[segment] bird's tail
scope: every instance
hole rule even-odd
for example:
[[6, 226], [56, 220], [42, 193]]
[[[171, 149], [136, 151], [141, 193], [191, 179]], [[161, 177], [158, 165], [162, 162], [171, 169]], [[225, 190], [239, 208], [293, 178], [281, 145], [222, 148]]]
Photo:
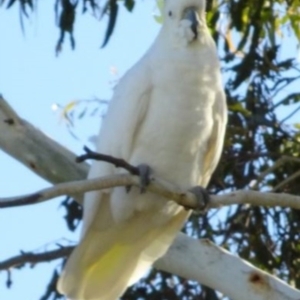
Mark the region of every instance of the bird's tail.
[[92, 226], [87, 231], [83, 239], [74, 251], [70, 257], [63, 272], [58, 284], [58, 290], [73, 300], [115, 300], [122, 295], [126, 288], [140, 279], [145, 273], [155, 260], [165, 254], [173, 240], [188, 216], [188, 212], [181, 208], [176, 215], [170, 218], [168, 222], [152, 228], [147, 221], [147, 216], [142, 215], [109, 230], [103, 231], [92, 230]]

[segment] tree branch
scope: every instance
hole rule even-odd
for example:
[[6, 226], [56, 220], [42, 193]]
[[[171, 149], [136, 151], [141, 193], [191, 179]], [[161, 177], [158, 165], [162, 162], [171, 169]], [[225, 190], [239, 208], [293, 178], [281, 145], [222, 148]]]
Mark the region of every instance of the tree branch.
[[10, 105], [6, 101], [0, 94], [0, 148], [26, 166], [32, 171], [43, 178], [52, 183], [58, 183], [82, 179], [86, 178], [89, 167], [88, 163], [77, 164], [75, 163], [76, 155], [59, 144], [47, 136], [28, 122], [20, 118]]
[[[119, 174], [121, 175], [108, 176], [101, 178], [77, 181], [66, 183], [58, 184], [55, 186], [41, 190], [35, 193], [21, 197], [0, 198], [0, 208], [19, 206], [23, 205], [40, 203], [58, 196], [81, 193], [94, 190], [105, 189], [120, 186], [125, 186], [132, 185], [139, 186], [140, 184], [139, 178], [135, 176], [127, 174]], [[196, 208], [198, 203], [195, 197], [192, 193], [182, 191], [173, 187], [173, 185], [157, 178], [153, 178], [148, 188], [148, 190], [174, 200], [181, 205], [191, 208]]]
[[[35, 204], [46, 201], [58, 196], [67, 195], [79, 194], [90, 191], [96, 190], [107, 189], [119, 186], [124, 186], [133, 185], [139, 187], [140, 182], [138, 177], [128, 174], [119, 174], [121, 175], [116, 175], [99, 178], [71, 182], [58, 184], [52, 187], [44, 189], [32, 194], [24, 196], [4, 198], [0, 198], [0, 208], [3, 208]], [[296, 196], [288, 194], [264, 193], [248, 190], [250, 191], [238, 191], [231, 193], [222, 195], [210, 196], [210, 201], [208, 204], [208, 208], [216, 208], [222, 206], [226, 206], [234, 204], [249, 204], [257, 206], [264, 206], [275, 207], [273, 206], [290, 207], [296, 209], [300, 209], [300, 196]], [[147, 188], [147, 190], [173, 200], [184, 207], [192, 209], [197, 209], [199, 204], [194, 195], [190, 192], [179, 189], [172, 184], [164, 180], [157, 177], [152, 177], [152, 180]]]
[[264, 300], [268, 299], [277, 300], [300, 300], [300, 291], [289, 286], [281, 280], [255, 267], [246, 261], [213, 244], [213, 243], [205, 239], [198, 240], [190, 238], [182, 233], [180, 233], [166, 254], [153, 265], [157, 268], [188, 279], [194, 280], [219, 291], [233, 300]]

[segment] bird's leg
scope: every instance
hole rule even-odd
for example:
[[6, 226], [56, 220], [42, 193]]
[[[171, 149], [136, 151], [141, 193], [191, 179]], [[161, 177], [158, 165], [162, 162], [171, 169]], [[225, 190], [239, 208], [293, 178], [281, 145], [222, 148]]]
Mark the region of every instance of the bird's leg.
[[149, 165], [145, 164], [141, 164], [137, 166], [137, 167], [139, 171], [140, 183], [140, 191], [141, 193], [145, 193], [146, 189], [146, 187], [150, 184], [151, 180], [152, 170]]
[[194, 210], [201, 212], [203, 212], [206, 208], [209, 202], [210, 198], [210, 197], [206, 189], [201, 186], [196, 186], [189, 189], [189, 192], [193, 193], [195, 196], [197, 200], [198, 204], [196, 209]]
[[[146, 187], [150, 184], [151, 180], [152, 170], [147, 164], [141, 164], [136, 167], [138, 171], [140, 180], [140, 193], [145, 193], [146, 189]], [[132, 186], [126, 186], [126, 189], [127, 193], [130, 192]]]

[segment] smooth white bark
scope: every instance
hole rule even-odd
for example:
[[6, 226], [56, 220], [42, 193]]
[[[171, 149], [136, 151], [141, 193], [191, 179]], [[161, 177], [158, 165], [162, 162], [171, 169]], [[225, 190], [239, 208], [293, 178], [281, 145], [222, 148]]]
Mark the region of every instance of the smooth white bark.
[[47, 136], [28, 122], [20, 118], [10, 105], [6, 102], [0, 94], [0, 149], [4, 151], [19, 161], [41, 177], [52, 183], [58, 183], [72, 180], [85, 179], [89, 167], [87, 163], [77, 164], [75, 162], [76, 155]]
[[284, 282], [269, 274], [260, 270], [242, 259], [215, 245], [208, 240], [200, 240], [192, 239], [181, 233], [180, 233], [166, 255], [155, 263], [155, 267], [173, 274], [196, 281], [219, 291], [233, 300], [300, 300], [300, 291], [292, 288]]
[[[228, 296], [233, 300], [293, 300], [300, 299], [300, 292], [273, 276], [261, 271], [252, 265], [205, 240], [196, 240], [180, 233], [166, 255], [154, 264], [157, 268], [188, 279], [192, 279], [218, 290]], [[88, 164], [75, 164], [75, 155], [48, 137], [18, 116], [2, 97], [0, 97], [0, 148], [27, 166], [34, 172], [52, 183], [65, 182], [85, 178], [88, 170]], [[261, 201], [265, 201], [266, 206], [274, 204], [274, 199], [279, 203], [275, 205], [284, 204], [284, 198], [290, 206], [296, 207], [295, 201], [299, 203], [299, 197], [288, 195], [277, 198], [273, 195], [254, 192], [237, 192], [229, 195], [216, 196], [212, 198], [212, 206], [227, 205], [235, 203], [251, 203], [255, 205], [261, 205]]]

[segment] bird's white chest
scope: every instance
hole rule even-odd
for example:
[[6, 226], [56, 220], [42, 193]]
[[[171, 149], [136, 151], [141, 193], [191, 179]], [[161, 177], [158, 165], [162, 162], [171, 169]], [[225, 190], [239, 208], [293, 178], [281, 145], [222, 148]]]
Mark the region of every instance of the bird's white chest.
[[[215, 94], [209, 80], [195, 68], [190, 69], [186, 68], [180, 68], [177, 70], [173, 68], [162, 68], [156, 78], [155, 87], [151, 94], [151, 98], [147, 113], [139, 131], [134, 149], [133, 158], [133, 163], [146, 163], [150, 165], [158, 175], [179, 185], [185, 187], [194, 185], [198, 182], [201, 169], [203, 153], [205, 153], [208, 140], [211, 134], [212, 126], [212, 108]], [[180, 76], [178, 76], [178, 72], [181, 72]]]

